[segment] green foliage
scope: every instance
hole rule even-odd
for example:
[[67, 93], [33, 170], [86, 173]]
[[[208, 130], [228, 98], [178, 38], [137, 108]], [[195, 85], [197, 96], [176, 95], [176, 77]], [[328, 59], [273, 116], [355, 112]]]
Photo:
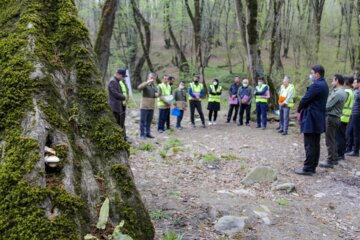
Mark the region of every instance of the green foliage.
[[211, 153], [207, 154], [202, 157], [202, 160], [209, 162], [214, 162], [219, 160], [217, 156], [216, 156]]
[[143, 144], [139, 146], [139, 150], [145, 151], [149, 151], [149, 152], [153, 150], [153, 146], [149, 143], [145, 143], [147, 144]]
[[176, 231], [173, 231], [169, 232], [165, 232], [163, 235], [162, 240], [181, 240], [183, 239], [183, 235], [181, 235], [175, 232]]
[[99, 218], [96, 227], [99, 229], [105, 229], [106, 225], [108, 221], [109, 215], [109, 209], [110, 207], [109, 198], [106, 198], [102, 205], [101, 210], [100, 208]]
[[159, 154], [164, 160], [167, 156], [167, 155], [166, 151], [161, 150], [160, 149]]
[[171, 216], [167, 213], [159, 209], [156, 210], [150, 213], [150, 215], [151, 219], [156, 220], [167, 220], [171, 218]]
[[279, 205], [285, 206], [289, 205], [289, 201], [285, 199], [278, 199], [277, 202]]
[[170, 148], [179, 147], [183, 146], [185, 144], [180, 140], [175, 138], [171, 138], [166, 141], [165, 141], [163, 145], [163, 149], [166, 151], [170, 149]]
[[238, 160], [239, 158], [237, 156], [230, 154], [228, 155], [222, 155], [221, 158], [225, 160], [230, 161]]

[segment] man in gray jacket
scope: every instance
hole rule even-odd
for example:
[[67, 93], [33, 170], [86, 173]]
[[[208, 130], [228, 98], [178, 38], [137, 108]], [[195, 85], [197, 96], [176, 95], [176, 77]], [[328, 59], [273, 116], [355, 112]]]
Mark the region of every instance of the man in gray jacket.
[[338, 156], [336, 146], [336, 132], [340, 125], [340, 118], [342, 114], [343, 107], [347, 99], [347, 94], [343, 87], [344, 83], [344, 79], [342, 75], [336, 74], [333, 79], [332, 84], [334, 88], [333, 92], [330, 96], [327, 102], [326, 107], [326, 144], [328, 153], [328, 157], [326, 161], [320, 163], [319, 166], [325, 168], [333, 168], [334, 165], [338, 164]]
[[150, 130], [152, 121], [154, 115], [155, 101], [158, 96], [159, 96], [159, 92], [156, 86], [155, 87], [155, 83], [157, 76], [155, 73], [150, 73], [146, 82], [143, 83], [138, 86], [138, 89], [142, 91], [142, 97], [140, 109], [141, 114], [140, 117], [140, 135], [141, 139], [145, 140], [147, 138], [155, 138], [150, 134]]
[[117, 124], [122, 128], [124, 132], [125, 138], [127, 141], [126, 134], [125, 126], [126, 110], [126, 106], [128, 98], [128, 89], [126, 83], [124, 82], [124, 78], [127, 77], [125, 69], [119, 69], [115, 74], [110, 80], [108, 87], [109, 96], [108, 98], [108, 102], [111, 108], [116, 120]]

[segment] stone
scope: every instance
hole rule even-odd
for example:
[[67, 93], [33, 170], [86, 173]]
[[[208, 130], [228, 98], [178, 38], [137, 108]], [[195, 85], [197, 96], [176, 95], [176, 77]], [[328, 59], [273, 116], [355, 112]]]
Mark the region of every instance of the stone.
[[322, 198], [326, 196], [326, 194], [321, 192], [316, 194], [313, 196], [317, 198]]
[[286, 193], [290, 193], [294, 191], [295, 189], [295, 184], [291, 183], [283, 183], [272, 187], [271, 190], [274, 191], [286, 191]]
[[262, 220], [264, 224], [269, 225], [271, 224], [271, 222], [268, 216], [268, 213], [267, 212], [259, 211], [254, 211], [255, 214]]
[[231, 234], [238, 233], [243, 231], [245, 226], [245, 221], [246, 217], [228, 216], [224, 216], [218, 220], [214, 227], [218, 231], [225, 234]]
[[245, 185], [247, 186], [252, 185], [256, 183], [270, 183], [274, 182], [277, 178], [277, 174], [276, 174], [275, 170], [269, 167], [264, 166], [260, 166], [252, 169], [251, 170], [247, 175], [241, 182]]

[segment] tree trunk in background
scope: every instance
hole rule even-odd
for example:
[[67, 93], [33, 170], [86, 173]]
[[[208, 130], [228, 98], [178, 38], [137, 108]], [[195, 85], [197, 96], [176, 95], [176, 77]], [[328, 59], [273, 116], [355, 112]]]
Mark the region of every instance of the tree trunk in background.
[[203, 68], [202, 57], [202, 51], [201, 32], [201, 27], [202, 16], [204, 4], [204, 0], [194, 0], [194, 15], [192, 12], [188, 3], [188, 0], [185, 0], [185, 6], [192, 24], [194, 33], [195, 58], [195, 73], [200, 74], [201, 74]]
[[103, 82], [105, 83], [106, 79], [105, 80], [106, 76], [110, 54], [110, 44], [114, 27], [115, 22], [115, 18], [116, 12], [118, 8], [119, 0], [106, 0], [106, 1], [103, 7], [101, 21], [99, 30], [95, 44], [94, 50], [97, 55], [97, 59]]
[[250, 83], [252, 82], [255, 84], [257, 80], [257, 77], [264, 74], [263, 68], [261, 64], [261, 58], [259, 50], [258, 52], [259, 45], [258, 47], [259, 35], [257, 27], [258, 7], [258, 0], [246, 0], [247, 8], [247, 14], [246, 35], [248, 54], [248, 68], [251, 76]]
[[[0, 213], [0, 230], [2, 239], [29, 238], [46, 240], [61, 239], [83, 239], [86, 234], [91, 232], [100, 239], [109, 234], [120, 221], [125, 220], [122, 232], [130, 235], [134, 239], [148, 240], [154, 238], [154, 230], [149, 216], [136, 189], [128, 159], [129, 155], [129, 146], [108, 107], [106, 96], [96, 63], [96, 57], [85, 25], [77, 18], [77, 12], [72, 0], [46, 0], [18, 1], [3, 0], [0, 4], [0, 8], [10, 14], [5, 18], [0, 15], [0, 29], [2, 36], [0, 40], [0, 120]], [[105, 198], [109, 198], [110, 202], [109, 221], [105, 230], [97, 230], [98, 210]], [[48, 153], [46, 147], [53, 148], [60, 161], [55, 169], [45, 163]]]
[[187, 73], [189, 73], [189, 65], [185, 55], [180, 46], [173, 31], [169, 13], [170, 8], [169, 5], [169, 0], [166, 0], [165, 3], [165, 8], [164, 12], [165, 24], [169, 33], [172, 42], [173, 42], [177, 55], [180, 59], [179, 68], [180, 72]]
[[315, 28], [316, 41], [315, 44], [315, 50], [316, 56], [314, 56], [317, 63], [320, 45], [321, 33], [321, 22], [324, 4], [325, 2], [325, 0], [311, 0], [311, 3], [313, 8], [313, 12], [315, 23], [314, 22]]
[[[138, 31], [140, 38], [141, 45], [143, 50], [143, 55], [140, 59], [138, 64], [137, 65], [134, 73], [134, 77], [138, 80], [141, 79], [141, 69], [143, 65], [141, 62], [142, 62], [142, 58], [145, 58], [147, 64], [149, 69], [151, 72], [155, 72], [155, 70], [153, 66], [150, 58], [151, 36], [150, 23], [145, 20], [145, 19], [140, 12], [140, 11], [135, 0], [131, 0], [131, 4], [134, 16], [134, 18]], [[144, 28], [144, 32], [143, 34], [142, 27]], [[145, 38], [144, 36], [145, 33]]]
[[226, 50], [227, 54], [226, 53], [227, 58], [227, 62], [229, 69], [229, 73], [232, 74], [233, 72], [232, 68], [231, 53], [231, 48], [229, 42], [229, 21], [230, 13], [232, 6], [231, 1], [227, 1], [227, 4], [225, 10], [225, 16], [224, 37]]
[[246, 16], [244, 12], [242, 1], [243, 0], [235, 0], [236, 11], [237, 19], [238, 26], [240, 30], [241, 38], [243, 46], [246, 52], [248, 52], [247, 46], [246, 27]]
[[337, 50], [336, 57], [338, 60], [339, 56], [341, 47], [342, 31], [343, 24], [344, 14], [343, 8], [341, 8], [341, 19], [339, 27], [338, 39]]
[[294, 26], [293, 27], [293, 22], [295, 13], [295, 9], [293, 8], [294, 4], [293, 5], [293, 0], [285, 0], [285, 5], [283, 8], [282, 27], [283, 50], [284, 49], [283, 57], [288, 58], [288, 57], [290, 42]]
[[282, 43], [281, 34], [281, 9], [283, 5], [284, 1], [282, 0], [277, 0], [273, 2], [273, 15], [271, 39], [270, 62], [269, 72], [268, 79], [268, 84], [270, 88], [271, 98], [270, 96], [269, 103], [270, 109], [275, 109], [277, 106], [278, 93], [272, 79], [279, 77], [281, 80], [284, 76], [284, 71], [283, 66], [281, 60], [281, 41]]

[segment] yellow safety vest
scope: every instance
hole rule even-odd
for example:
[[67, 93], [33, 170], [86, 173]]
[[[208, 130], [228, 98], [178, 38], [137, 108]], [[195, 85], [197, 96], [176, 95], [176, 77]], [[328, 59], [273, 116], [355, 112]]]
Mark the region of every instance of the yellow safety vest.
[[[208, 102], [219, 102], [220, 104], [221, 96], [222, 95], [215, 95], [209, 94]], [[222, 89], [221, 85], [220, 87], [219, 85], [216, 91], [215, 89], [215, 86], [214, 85], [210, 85], [210, 89], [211, 89], [213, 93], [221, 93]]]
[[287, 88], [283, 87], [281, 89], [280, 96], [287, 98], [291, 91], [292, 88], [293, 90], [293, 95], [288, 104], [288, 108], [289, 106], [290, 108], [294, 106], [295, 89], [293, 85], [291, 84], [289, 84]]
[[[256, 95], [256, 102], [265, 103], [267, 103], [267, 97], [264, 93], [264, 95]], [[259, 92], [263, 91], [264, 88], [269, 86], [265, 85], [267, 84], [263, 84], [261, 87], [257, 86], [256, 87], [257, 92]]]
[[[200, 97], [200, 94], [203, 88], [202, 85], [202, 83], [200, 83], [197, 85], [193, 84], [195, 83], [190, 83], [190, 88], [192, 89], [192, 93], [196, 95], [199, 95]], [[198, 99], [191, 97], [193, 96], [190, 96], [190, 100], [196, 100]]]
[[350, 118], [352, 111], [352, 109], [354, 102], [355, 97], [353, 91], [350, 89], [345, 89], [345, 93], [346, 91], [348, 93], [348, 97], [345, 103], [342, 111], [341, 122], [348, 123], [350, 122]]
[[[161, 96], [165, 97], [166, 96], [170, 96], [171, 94], [171, 86], [167, 84], [162, 83], [158, 85], [158, 89], [159, 88], [161, 92]], [[159, 98], [158, 99], [158, 107], [167, 107], [168, 105], [163, 101]]]
[[[122, 91], [122, 93], [126, 98], [128, 95], [126, 85], [124, 84], [122, 80], [120, 80], [119, 83], [120, 86]], [[126, 105], [127, 101], [126, 100], [121, 102], [123, 103], [121, 104]]]

